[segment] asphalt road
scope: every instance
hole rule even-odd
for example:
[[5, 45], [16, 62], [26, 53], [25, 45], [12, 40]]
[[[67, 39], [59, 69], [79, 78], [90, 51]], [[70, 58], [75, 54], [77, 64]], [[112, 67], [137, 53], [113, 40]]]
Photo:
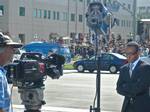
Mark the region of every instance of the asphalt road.
[[[90, 105], [92, 105], [94, 100], [95, 94], [96, 73], [78, 73], [74, 70], [70, 70], [72, 71], [64, 71], [64, 75], [59, 79], [57, 80], [53, 80], [50, 78], [49, 78], [45, 81], [45, 85], [44, 98], [46, 102], [46, 105], [44, 106], [59, 107], [71, 108], [82, 109], [89, 109]], [[116, 90], [116, 82], [118, 78], [118, 74], [110, 74], [107, 72], [102, 72], [101, 77], [101, 110], [107, 111], [120, 112], [121, 107], [122, 103], [123, 97], [117, 94], [115, 88]], [[15, 86], [13, 89], [12, 100], [13, 98], [13, 104], [18, 105], [22, 104], [21, 103], [20, 96], [17, 91], [17, 89]]]

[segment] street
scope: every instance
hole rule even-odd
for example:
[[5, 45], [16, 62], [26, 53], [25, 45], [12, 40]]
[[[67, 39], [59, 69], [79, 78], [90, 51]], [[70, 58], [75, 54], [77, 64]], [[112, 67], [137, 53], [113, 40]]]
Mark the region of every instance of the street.
[[[95, 94], [96, 73], [97, 72], [90, 74], [92, 73], [78, 73], [74, 70], [69, 70], [71, 71], [66, 70], [68, 71], [64, 71], [64, 74], [60, 79], [56, 80], [52, 80], [49, 76], [45, 82], [45, 91], [44, 95], [46, 103], [47, 104], [43, 106], [58, 107], [70, 108], [79, 109], [89, 109], [90, 105], [93, 105]], [[103, 72], [102, 70], [101, 79], [101, 110], [106, 111], [116, 112], [120, 112], [121, 107], [122, 103], [123, 97], [117, 94], [115, 89], [116, 87], [116, 82], [118, 78], [118, 74], [109, 74], [109, 72]], [[18, 93], [17, 94], [17, 89], [18, 88], [14, 87], [12, 96], [14, 105], [20, 105], [21, 103], [20, 97]]]

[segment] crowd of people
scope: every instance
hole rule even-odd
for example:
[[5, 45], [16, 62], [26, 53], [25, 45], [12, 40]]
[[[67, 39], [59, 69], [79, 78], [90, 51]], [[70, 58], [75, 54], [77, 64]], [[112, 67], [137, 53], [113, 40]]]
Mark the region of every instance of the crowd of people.
[[[102, 45], [101, 48], [101, 52], [109, 52], [118, 53], [123, 55], [127, 55], [125, 53], [125, 46], [126, 46], [128, 42], [133, 41], [131, 40], [126, 41], [120, 38], [121, 39], [113, 39], [111, 40], [107, 43]], [[87, 46], [77, 46], [75, 47], [71, 46], [70, 51], [71, 49], [72, 58], [77, 55], [82, 57], [83, 58], [87, 58], [92, 56], [95, 55], [95, 45], [91, 45]], [[150, 55], [150, 41], [146, 41], [144, 42], [138, 42], [138, 43], [140, 46], [141, 52], [141, 56], [145, 56]]]

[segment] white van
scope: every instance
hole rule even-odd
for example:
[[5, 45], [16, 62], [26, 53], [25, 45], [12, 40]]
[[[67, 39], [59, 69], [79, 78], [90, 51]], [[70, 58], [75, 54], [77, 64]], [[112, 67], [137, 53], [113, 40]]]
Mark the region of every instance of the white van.
[[12, 61], [16, 60], [20, 60], [21, 55], [26, 52], [24, 51], [26, 50], [18, 49], [17, 49], [14, 54], [13, 57]]

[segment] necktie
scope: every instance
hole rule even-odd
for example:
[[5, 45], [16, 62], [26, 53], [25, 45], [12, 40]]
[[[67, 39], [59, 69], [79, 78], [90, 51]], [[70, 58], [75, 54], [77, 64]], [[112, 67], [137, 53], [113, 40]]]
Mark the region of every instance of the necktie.
[[129, 72], [130, 78], [132, 75], [132, 70], [134, 65], [135, 64], [131, 63], [129, 65]]

